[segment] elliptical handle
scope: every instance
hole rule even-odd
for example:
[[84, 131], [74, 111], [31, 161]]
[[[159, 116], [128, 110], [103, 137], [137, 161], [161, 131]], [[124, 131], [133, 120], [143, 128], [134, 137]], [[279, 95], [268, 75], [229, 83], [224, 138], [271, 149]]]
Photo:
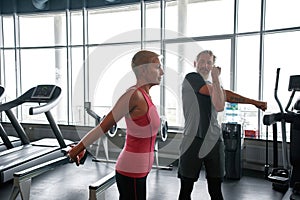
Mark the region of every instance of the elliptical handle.
[[276, 79], [275, 86], [274, 95], [275, 99], [279, 106], [281, 114], [282, 113], [284, 113], [284, 111], [279, 99], [278, 98], [277, 93], [279, 80], [280, 68], [277, 68]]
[[277, 68], [276, 75], [275, 88], [276, 95], [277, 97], [277, 93], [279, 80], [280, 68]]

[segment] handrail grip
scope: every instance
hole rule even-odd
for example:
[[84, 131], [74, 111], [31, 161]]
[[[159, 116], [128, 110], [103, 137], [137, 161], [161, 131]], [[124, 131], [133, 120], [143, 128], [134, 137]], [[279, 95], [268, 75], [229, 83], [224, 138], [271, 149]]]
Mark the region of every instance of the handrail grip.
[[89, 200], [97, 200], [100, 195], [107, 189], [114, 184], [116, 180], [115, 179], [115, 173], [114, 171], [89, 186]]

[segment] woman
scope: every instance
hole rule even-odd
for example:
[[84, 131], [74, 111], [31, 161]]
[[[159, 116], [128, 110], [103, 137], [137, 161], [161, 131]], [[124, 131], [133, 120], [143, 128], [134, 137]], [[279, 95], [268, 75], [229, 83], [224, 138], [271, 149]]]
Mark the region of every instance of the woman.
[[78, 156], [82, 151], [105, 133], [116, 123], [124, 116], [127, 127], [126, 134], [126, 139], [124, 147], [119, 156], [116, 165], [116, 179], [120, 200], [142, 200], [146, 199], [146, 178], [152, 167], [154, 156], [154, 146], [157, 133], [160, 126], [160, 118], [148, 92], [153, 85], [160, 85], [161, 77], [164, 73], [162, 69], [158, 54], [151, 51], [141, 50], [134, 55], [131, 65], [137, 79], [136, 84], [128, 89], [118, 100], [112, 109], [102, 121], [101, 123], [85, 135], [79, 143], [68, 152], [68, 156], [79, 166], [80, 156]]

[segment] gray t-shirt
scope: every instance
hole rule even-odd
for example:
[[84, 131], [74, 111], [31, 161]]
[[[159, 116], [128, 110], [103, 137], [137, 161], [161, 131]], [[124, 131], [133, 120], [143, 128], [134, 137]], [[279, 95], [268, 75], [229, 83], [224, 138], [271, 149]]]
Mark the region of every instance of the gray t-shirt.
[[193, 72], [186, 75], [182, 85], [182, 96], [183, 110], [185, 121], [184, 132], [184, 136], [195, 137], [203, 138], [215, 141], [221, 139], [221, 129], [219, 124], [217, 120], [217, 112], [214, 107], [211, 101], [211, 97], [206, 95], [200, 94], [199, 92], [200, 88], [206, 84], [206, 82], [200, 74], [195, 72]]

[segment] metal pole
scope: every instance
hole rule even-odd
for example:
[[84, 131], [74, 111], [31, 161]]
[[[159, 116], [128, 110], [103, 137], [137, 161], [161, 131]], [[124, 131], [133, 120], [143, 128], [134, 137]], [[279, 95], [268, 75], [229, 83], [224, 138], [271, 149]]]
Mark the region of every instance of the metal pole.
[[[163, 57], [162, 58], [162, 68], [165, 72], [165, 55], [166, 57], [165, 48], [166, 48], [165, 43], [165, 10], [166, 4], [165, 0], [160, 0], [161, 19], [160, 26], [160, 53]], [[165, 116], [165, 78], [163, 78], [160, 87], [160, 106], [161, 104], [160, 110], [160, 114], [161, 116]]]

